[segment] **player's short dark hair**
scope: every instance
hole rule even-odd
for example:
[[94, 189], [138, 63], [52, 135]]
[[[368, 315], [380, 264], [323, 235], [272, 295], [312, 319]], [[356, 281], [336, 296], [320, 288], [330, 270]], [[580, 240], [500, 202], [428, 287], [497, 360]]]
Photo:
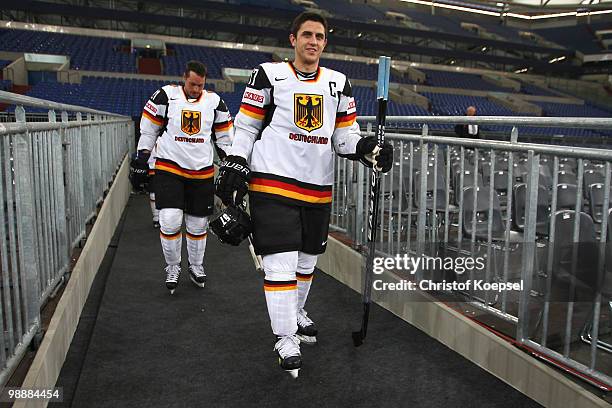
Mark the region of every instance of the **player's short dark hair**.
[[184, 74], [188, 76], [190, 71], [191, 71], [198, 75], [202, 77], [206, 77], [207, 75], [207, 68], [205, 64], [199, 61], [192, 60], [188, 62], [187, 62]]
[[296, 36], [303, 23], [307, 21], [313, 21], [321, 23], [324, 27], [325, 33], [326, 38], [327, 36], [328, 28], [328, 24], [326, 18], [322, 15], [315, 12], [311, 12], [307, 11], [300, 14], [293, 20], [291, 27], [291, 34]]

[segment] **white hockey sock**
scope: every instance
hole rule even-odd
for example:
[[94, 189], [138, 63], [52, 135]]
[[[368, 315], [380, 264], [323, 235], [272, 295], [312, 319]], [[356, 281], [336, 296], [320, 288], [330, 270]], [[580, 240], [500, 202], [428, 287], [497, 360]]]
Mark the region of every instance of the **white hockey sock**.
[[270, 317], [272, 330], [275, 335], [280, 336], [294, 335], [297, 331], [297, 285], [295, 272], [297, 265], [297, 251], [287, 252], [263, 256], [263, 263], [265, 274], [264, 285], [264, 289], [268, 311]]
[[297, 279], [298, 297], [297, 310], [304, 308], [309, 292], [311, 285], [313, 277], [313, 273], [309, 274], [304, 274], [296, 273]]
[[160, 238], [163, 252], [167, 265], [176, 265], [181, 263], [181, 252], [182, 240], [181, 227], [183, 214], [183, 210], [172, 208], [167, 208], [160, 210], [159, 218], [160, 224]]
[[304, 253], [305, 252], [299, 252], [298, 257], [297, 274], [296, 272], [298, 293], [298, 302], [297, 306], [298, 310], [304, 308], [309, 292], [313, 278], [314, 268], [316, 264], [318, 256]]
[[198, 217], [187, 214], [185, 218], [186, 228], [187, 232], [186, 237], [189, 265], [202, 265], [206, 246], [208, 221], [208, 217]]
[[159, 211], [161, 211], [156, 208], [155, 199], [155, 193], [151, 193], [149, 194], [150, 198], [150, 205], [152, 213], [153, 221], [159, 221]]

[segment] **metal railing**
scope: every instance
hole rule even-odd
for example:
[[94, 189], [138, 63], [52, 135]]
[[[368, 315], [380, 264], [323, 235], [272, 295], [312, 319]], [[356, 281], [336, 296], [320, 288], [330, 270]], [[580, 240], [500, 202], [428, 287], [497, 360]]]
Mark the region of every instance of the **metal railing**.
[[[424, 281], [464, 283], [477, 280], [491, 284], [520, 284], [520, 291], [499, 291], [457, 286], [441, 295], [451, 294], [468, 305], [512, 328], [508, 333], [521, 346], [603, 389], [612, 390], [612, 340], [612, 256], [610, 215], [612, 150], [517, 143], [519, 125], [612, 129], [612, 119], [491, 117], [388, 117], [386, 122], [423, 123], [421, 134], [388, 133], [385, 138], [394, 145], [395, 159], [393, 169], [382, 178], [377, 251], [382, 256], [408, 255], [433, 259], [468, 257], [481, 259], [483, 269], [472, 268], [464, 273], [449, 271], [434, 262], [426, 263], [411, 275], [398, 271], [402, 278]], [[366, 243], [366, 228], [369, 169], [338, 158], [330, 229], [346, 233], [358, 248]], [[508, 142], [432, 136], [427, 126], [432, 123], [457, 124], [498, 124], [513, 126]], [[359, 119], [367, 128], [363, 135], [371, 134], [372, 117]]]
[[[95, 217], [97, 208], [128, 151], [133, 150], [134, 138], [134, 126], [131, 118], [77, 106], [61, 104], [0, 91], [0, 103], [15, 105], [14, 122], [0, 123], [0, 235], [2, 239], [0, 246], [0, 327], [2, 343], [0, 349], [0, 387], [6, 383], [32, 339], [41, 340], [40, 310], [59, 283], [69, 271], [71, 251], [85, 238], [87, 222]], [[48, 109], [47, 121], [41, 123], [39, 115], [33, 115], [31, 121], [23, 106]]]

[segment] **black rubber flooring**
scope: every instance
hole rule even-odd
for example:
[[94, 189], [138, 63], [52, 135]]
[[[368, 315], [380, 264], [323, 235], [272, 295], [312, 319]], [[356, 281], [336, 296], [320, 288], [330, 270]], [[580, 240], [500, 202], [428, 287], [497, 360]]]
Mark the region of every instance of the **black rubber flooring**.
[[164, 285], [163, 260], [157, 231], [151, 227], [147, 196], [132, 196], [114, 240], [92, 289], [57, 385], [64, 387], [65, 403], [50, 406], [95, 407], [459, 407], [530, 407], [539, 405], [438, 342], [379, 307], [373, 306], [366, 344], [359, 348], [353, 348], [350, 333], [359, 327], [361, 307], [360, 295], [318, 270], [307, 306], [308, 313], [319, 326], [319, 345], [302, 347], [304, 365], [296, 381], [278, 367], [263, 292], [263, 278], [254, 269], [246, 245], [238, 248], [223, 246], [210, 234], [205, 261], [208, 283], [205, 289], [195, 288], [184, 271], [175, 295], [170, 295]]

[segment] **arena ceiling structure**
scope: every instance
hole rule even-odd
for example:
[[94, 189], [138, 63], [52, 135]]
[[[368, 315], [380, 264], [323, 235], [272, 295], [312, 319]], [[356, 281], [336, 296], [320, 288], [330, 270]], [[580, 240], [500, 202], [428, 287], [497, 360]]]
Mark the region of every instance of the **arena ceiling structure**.
[[[438, 1], [422, 0], [397, 0], [401, 2], [425, 5], [429, 4], [430, 6], [443, 8], [454, 9], [460, 11], [462, 7], [477, 10], [484, 10], [500, 16], [526, 20], [541, 20], [553, 18], [568, 17], [579, 17], [591, 15], [599, 15], [612, 13], [612, 0], [583, 0], [579, 1], [571, 0], [510, 0], [506, 1], [490, 0], [474, 0], [470, 1], [452, 0], [442, 0]], [[455, 8], [444, 6], [456, 6]]]

